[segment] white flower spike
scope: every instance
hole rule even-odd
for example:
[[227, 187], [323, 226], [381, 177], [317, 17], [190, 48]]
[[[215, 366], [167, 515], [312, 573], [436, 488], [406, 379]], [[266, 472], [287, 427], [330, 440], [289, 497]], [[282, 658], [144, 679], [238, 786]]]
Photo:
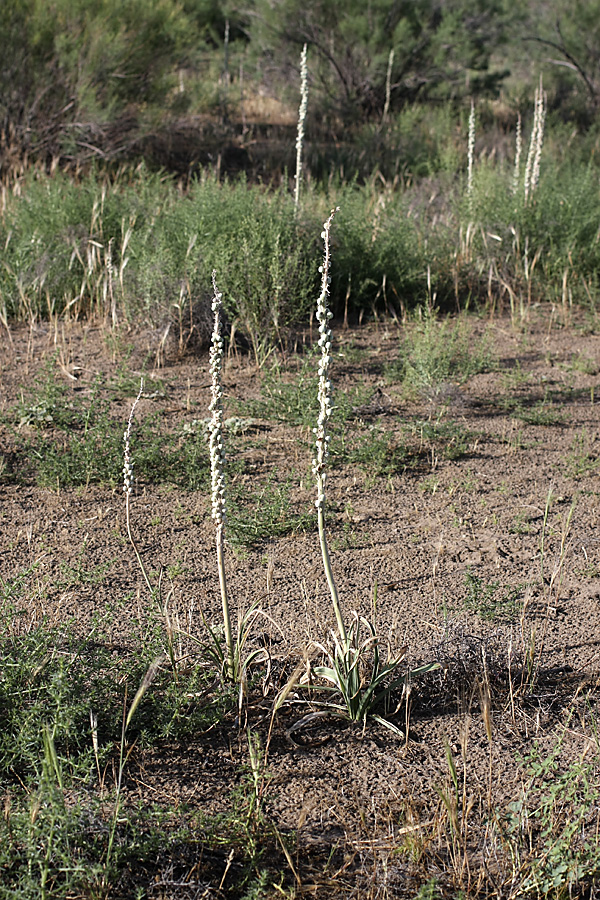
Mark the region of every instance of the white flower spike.
[[210, 358], [210, 372], [212, 381], [211, 392], [211, 401], [209, 407], [211, 418], [209, 425], [209, 444], [212, 490], [211, 494], [212, 504], [212, 517], [218, 525], [225, 523], [226, 509], [225, 456], [223, 441], [223, 393], [221, 377], [222, 368], [223, 348], [221, 312], [222, 304], [222, 295], [216, 288], [216, 273], [213, 272], [212, 279], [214, 294], [212, 304], [212, 308], [214, 315], [214, 327], [211, 341]]

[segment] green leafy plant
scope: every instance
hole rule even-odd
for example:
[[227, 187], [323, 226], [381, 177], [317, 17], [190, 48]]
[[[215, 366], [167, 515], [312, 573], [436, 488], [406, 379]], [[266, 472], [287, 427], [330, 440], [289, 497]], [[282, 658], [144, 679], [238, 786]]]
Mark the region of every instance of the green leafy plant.
[[209, 638], [208, 643], [192, 634], [186, 635], [201, 648], [203, 657], [207, 658], [212, 661], [218, 672], [222, 674], [234, 684], [245, 686], [250, 667], [269, 655], [263, 647], [254, 648], [247, 652], [246, 645], [252, 629], [258, 617], [267, 615], [258, 608], [258, 600], [244, 613], [238, 616], [238, 622], [236, 632], [232, 632], [228, 642], [224, 625], [214, 626], [205, 621], [205, 625]]
[[446, 459], [455, 460], [467, 454], [471, 444], [477, 440], [476, 434], [467, 430], [462, 423], [451, 420], [444, 420], [441, 416], [434, 420], [414, 420], [405, 426], [407, 433], [413, 437], [418, 437], [419, 441], [418, 452], [425, 450]]
[[[265, 484], [258, 489], [253, 499], [251, 508], [240, 506], [238, 497], [233, 496], [228, 524], [230, 539], [233, 545], [250, 547], [272, 538], [291, 533], [299, 533], [307, 531], [314, 524], [314, 516], [309, 512], [298, 512], [290, 497], [291, 475], [285, 483], [276, 484], [275, 473], [272, 472]], [[246, 492], [239, 492], [242, 496], [246, 497]]]
[[559, 756], [561, 744], [560, 740], [547, 756], [537, 744], [522, 762], [526, 780], [520, 798], [510, 803], [505, 811], [498, 813], [500, 832], [512, 858], [514, 880], [518, 882], [521, 893], [545, 897], [565, 898], [593, 883], [600, 872], [600, 849], [595, 838], [597, 823], [597, 805], [600, 799], [594, 762], [576, 762], [561, 769]]
[[[386, 708], [386, 703], [391, 693], [414, 677], [432, 670], [436, 665], [428, 664], [412, 669], [409, 673], [397, 674], [406, 653], [406, 647], [398, 655], [390, 656], [384, 663], [379, 654], [379, 640], [373, 624], [353, 611], [350, 625], [344, 638], [340, 639], [336, 634], [332, 633], [334, 648], [331, 653], [322, 643], [316, 645], [330, 661], [328, 666], [316, 665], [313, 669], [315, 676], [324, 679], [336, 693], [340, 694], [343, 703], [327, 702], [325, 706], [326, 710], [352, 722], [364, 722], [368, 719], [373, 719], [399, 735], [404, 734], [391, 721], [375, 712]], [[361, 635], [361, 627], [366, 634], [366, 638]]]
[[485, 583], [481, 577], [474, 575], [471, 571], [467, 571], [465, 578], [465, 583], [467, 590], [467, 595], [464, 602], [464, 608], [475, 613], [485, 620], [512, 621], [518, 618], [519, 612], [518, 599], [522, 591], [519, 587], [501, 589], [498, 581]]
[[448, 319], [440, 323], [434, 310], [420, 307], [403, 341], [399, 361], [387, 369], [388, 378], [400, 378], [407, 390], [438, 393], [447, 382], [462, 383], [475, 374], [488, 370], [493, 364], [488, 341], [484, 335], [474, 343], [471, 329], [461, 320], [453, 324]]
[[577, 480], [596, 471], [600, 465], [600, 461], [592, 451], [592, 441], [586, 429], [582, 429], [580, 433], [575, 435], [572, 442], [570, 450], [566, 455], [564, 460], [567, 474], [572, 478]]
[[551, 402], [544, 398], [532, 403], [525, 402], [521, 399], [507, 398], [502, 404], [505, 409], [509, 410], [512, 417], [530, 425], [547, 426], [552, 426], [564, 421], [564, 416]]
[[366, 431], [353, 432], [344, 429], [339, 439], [331, 442], [331, 456], [333, 464], [347, 464], [359, 466], [368, 476], [389, 476], [403, 471], [407, 464], [409, 455], [407, 447], [392, 433], [374, 425]]

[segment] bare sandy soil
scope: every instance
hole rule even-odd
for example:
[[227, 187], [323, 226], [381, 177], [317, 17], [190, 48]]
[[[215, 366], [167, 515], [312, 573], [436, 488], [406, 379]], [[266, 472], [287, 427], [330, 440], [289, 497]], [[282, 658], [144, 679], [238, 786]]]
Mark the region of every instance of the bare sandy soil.
[[[459, 377], [410, 394], [393, 374], [404, 329], [393, 322], [336, 332], [335, 388], [359, 399], [341, 428], [363, 440], [363, 456], [333, 455], [329, 486], [329, 529], [333, 566], [344, 608], [375, 619], [383, 647], [406, 648], [406, 667], [437, 660], [441, 667], [400, 692], [389, 714], [404, 738], [373, 722], [362, 728], [323, 718], [292, 734], [289, 728], [308, 711], [300, 688], [282, 708], [268, 737], [271, 704], [281, 686], [315, 641], [326, 642], [334, 622], [314, 527], [227, 550], [227, 571], [232, 602], [243, 611], [256, 601], [263, 612], [251, 640], [268, 648], [271, 668], [260, 670], [245, 702], [205, 735], [132, 753], [127, 770], [128, 802], [161, 803], [213, 813], [225, 810], [249, 758], [245, 722], [258, 732], [265, 748], [264, 814], [292, 841], [288, 860], [275, 843], [272, 853], [286, 885], [318, 897], [412, 897], [429, 881], [433, 893], [511, 896], [532, 861], [526, 855], [512, 864], [503, 817], [531, 782], [527, 758], [533, 751], [542, 759], [559, 746], [553, 778], [599, 753], [593, 722], [597, 713], [600, 664], [600, 544], [598, 494], [600, 335], [576, 313], [568, 322], [541, 307], [516, 328], [509, 319], [472, 319], [472, 341], [488, 332], [493, 367], [462, 382]], [[70, 325], [57, 331], [41, 326], [2, 337], [0, 383], [3, 469], [0, 481], [1, 579], [9, 579], [34, 564], [45, 589], [39, 605], [28, 598], [27, 623], [74, 621], [84, 634], [101, 619], [103, 639], [122, 654], [135, 653], [148, 601], [139, 567], [126, 537], [123, 495], [117, 471], [114, 486], [42, 487], [21, 472], [17, 436], [53, 426], [17, 420], [15, 410], [47, 364], [75, 404], [96, 378], [111, 398], [111, 412], [125, 423], [135, 390], [108, 392], [123, 361], [103, 329]], [[132, 502], [133, 525], [142, 557], [151, 571], [164, 567], [173, 591], [170, 611], [194, 633], [219, 620], [220, 600], [208, 492], [139, 481]], [[270, 501], [263, 485], [287, 485], [291, 514], [309, 513], [313, 503], [308, 428], [258, 414], [260, 407], [233, 404], [261, 398], [262, 375], [247, 356], [231, 354], [225, 375], [228, 415], [242, 420], [231, 455], [238, 463], [229, 480], [241, 507], [253, 512]], [[175, 347], [167, 350], [162, 369], [152, 370], [159, 337], [124, 333], [119, 340], [132, 348], [126, 365], [132, 386], [143, 368], [148, 380], [136, 419], [158, 412], [162, 428], [176, 433], [208, 416], [209, 380], [207, 354], [178, 358]], [[223, 896], [237, 861], [207, 850], [203, 858], [174, 861], [179, 887], [168, 886], [166, 861], [150, 896]], [[370, 465], [369, 435], [389, 440], [383, 466]], [[294, 378], [293, 363], [283, 380]]]

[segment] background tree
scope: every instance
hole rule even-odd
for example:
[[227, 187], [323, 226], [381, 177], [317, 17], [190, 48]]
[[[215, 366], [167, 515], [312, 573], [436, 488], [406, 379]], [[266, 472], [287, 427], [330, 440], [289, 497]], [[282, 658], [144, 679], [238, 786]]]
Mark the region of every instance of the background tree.
[[374, 0], [270, 0], [255, 0], [249, 33], [255, 49], [261, 50], [285, 78], [290, 67], [295, 66], [304, 42], [311, 48], [312, 72], [327, 103], [348, 122], [373, 115], [380, 116], [385, 102], [385, 83], [390, 50], [395, 49], [390, 99], [392, 109], [416, 100], [446, 99], [468, 93], [494, 94], [507, 73], [506, 69], [491, 67], [492, 54], [505, 38], [505, 14], [501, 0]]
[[76, 155], [78, 145], [98, 143], [97, 152], [102, 153], [103, 129], [123, 116], [135, 119], [148, 113], [165, 116], [177, 92], [178, 73], [187, 68], [200, 80], [203, 56], [210, 55], [221, 41], [224, 17], [220, 0], [43, 0], [4, 0], [2, 27], [0, 31], [0, 130], [5, 146], [10, 143], [21, 151], [50, 155], [68, 150]]
[[56, 25], [51, 13], [39, 0], [5, 0], [2, 7], [2, 25], [0, 29], [0, 140], [5, 154], [37, 153], [41, 147], [53, 145], [60, 127], [72, 104], [72, 90], [55, 52]]
[[548, 84], [552, 86], [553, 102], [572, 118], [574, 113], [584, 125], [590, 125], [600, 109], [600, 0], [554, 0], [549, 3], [524, 4], [523, 13], [527, 18], [524, 37], [526, 51], [531, 54], [536, 48], [539, 61], [549, 72]]

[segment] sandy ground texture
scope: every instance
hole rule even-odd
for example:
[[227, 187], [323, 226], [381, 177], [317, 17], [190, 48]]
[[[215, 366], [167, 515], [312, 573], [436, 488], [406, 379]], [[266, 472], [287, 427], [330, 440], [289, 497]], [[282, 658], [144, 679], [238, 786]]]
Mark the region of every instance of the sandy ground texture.
[[[234, 417], [229, 483], [238, 508], [257, 521], [282, 485], [290, 506], [274, 517], [299, 516], [297, 531], [270, 536], [268, 523], [253, 544], [227, 547], [227, 575], [234, 608], [260, 607], [250, 643], [268, 648], [270, 667], [258, 669], [247, 699], [205, 735], [133, 752], [126, 771], [129, 800], [194, 807], [208, 814], [223, 811], [249, 760], [245, 722], [257, 731], [266, 749], [264, 803], [269, 820], [292, 838], [293, 852], [279, 863], [287, 883], [315, 897], [412, 896], [432, 879], [450, 897], [460, 890], [508, 896], [519, 878], [498, 825], [510, 802], [522, 797], [529, 778], [526, 757], [534, 751], [543, 759], [559, 745], [558, 772], [598, 754], [594, 729], [600, 670], [600, 534], [598, 527], [600, 336], [589, 319], [539, 307], [517, 324], [506, 318], [473, 318], [467, 323], [473, 348], [485, 332], [491, 353], [488, 369], [463, 380], [459, 374], [409, 392], [397, 371], [398, 352], [410, 327], [391, 322], [337, 331], [332, 375], [337, 394], [350, 398], [345, 422], [335, 424], [328, 496], [329, 536], [333, 567], [344, 609], [376, 621], [382, 647], [405, 652], [405, 670], [433, 661], [440, 667], [398, 691], [389, 714], [402, 738], [375, 721], [357, 728], [326, 716], [292, 730], [309, 709], [299, 686], [271, 724], [270, 711], [278, 690], [307, 654], [319, 662], [314, 642], [327, 643], [334, 624], [314, 521], [310, 426], [277, 420], [276, 406], [264, 406], [266, 373], [243, 353], [230, 353], [225, 373], [226, 417]], [[124, 427], [141, 372], [146, 374], [145, 394], [136, 411], [136, 423], [158, 413], [160, 428], [177, 436], [195, 430], [208, 415], [210, 379], [206, 352], [178, 357], [176, 346], [167, 347], [155, 369], [160, 334], [119, 333], [118, 340], [102, 327], [41, 325], [2, 336], [0, 379], [2, 472], [0, 482], [2, 545], [0, 576], [5, 580], [34, 565], [45, 590], [26, 606], [29, 625], [71, 620], [83, 634], [103, 619], [102, 638], [120, 654], [135, 653], [148, 600], [143, 578], [126, 535], [123, 493], [118, 470], [109, 484], [42, 485], [19, 458], [23, 439], [53, 434], [52, 415], [31, 414], [36, 380], [51, 377], [71, 404], [96, 385]], [[197, 635], [221, 613], [208, 489], [139, 480], [131, 504], [133, 529], [147, 570], [169, 572], [171, 614]], [[224, 868], [237, 862], [215, 856], [206, 896], [222, 896]], [[292, 358], [280, 365], [283, 383], [294, 384], [302, 363]], [[172, 896], [160, 885], [151, 896]]]

